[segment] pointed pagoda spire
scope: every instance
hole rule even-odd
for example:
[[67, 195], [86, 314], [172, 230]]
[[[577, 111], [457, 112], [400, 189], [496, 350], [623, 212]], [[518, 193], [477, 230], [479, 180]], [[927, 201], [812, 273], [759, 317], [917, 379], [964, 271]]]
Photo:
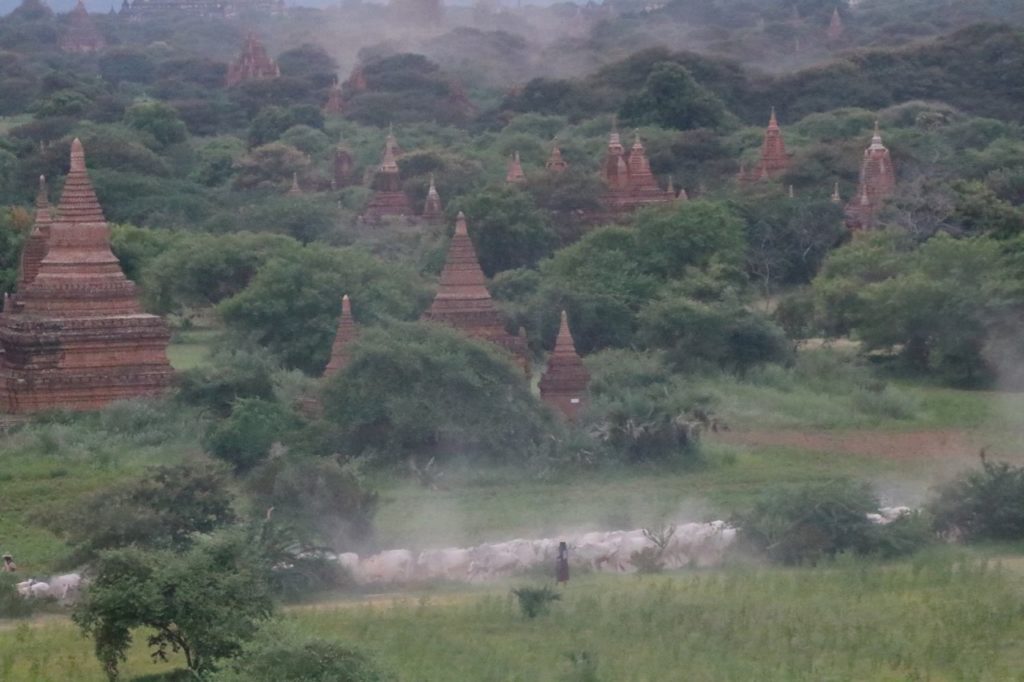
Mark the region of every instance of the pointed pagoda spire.
[[367, 218], [376, 220], [384, 216], [410, 216], [414, 214], [408, 199], [402, 187], [399, 168], [396, 158], [399, 148], [392, 129], [390, 128], [386, 138], [381, 162], [373, 179], [373, 186], [374, 192], [364, 212]]
[[48, 199], [48, 192], [45, 177], [41, 175], [39, 179], [39, 187], [35, 203], [36, 209], [34, 224], [22, 250], [19, 267], [19, 276], [17, 284], [17, 291], [21, 291], [34, 280], [38, 272], [41, 262], [46, 255], [52, 221]]
[[568, 164], [563, 157], [558, 142], [557, 137], [553, 141], [550, 155], [545, 165], [546, 169], [551, 172], [560, 173], [564, 171], [568, 168]]
[[768, 125], [765, 130], [761, 153], [759, 179], [767, 179], [783, 173], [789, 168], [789, 158], [786, 150], [782, 132], [777, 119], [775, 107], [772, 106]]
[[62, 51], [70, 53], [85, 54], [96, 52], [106, 48], [106, 42], [94, 24], [82, 0], [77, 0], [75, 7], [69, 14], [69, 18], [65, 31], [59, 40], [59, 46]]
[[843, 37], [844, 29], [838, 6], [834, 8], [826, 34], [829, 42], [834, 43], [839, 41]]
[[441, 199], [435, 185], [435, 178], [433, 173], [431, 173], [429, 186], [423, 209], [422, 217], [427, 220], [432, 221], [438, 221], [443, 218], [443, 208]]
[[329, 377], [342, 370], [347, 366], [351, 358], [351, 344], [358, 338], [359, 331], [352, 315], [349, 296], [345, 294], [342, 298], [342, 308], [338, 323], [329, 361], [325, 368], [323, 377]]
[[639, 131], [634, 132], [634, 142], [631, 148], [628, 161], [629, 179], [630, 190], [636, 193], [660, 191], [650, 168], [649, 162], [646, 156], [646, 150], [640, 138]]
[[688, 201], [689, 199], [687, 192], [685, 188], [682, 188], [679, 193], [678, 200], [681, 201]]
[[569, 326], [566, 311], [562, 310], [560, 326], [554, 349], [549, 357], [547, 367], [539, 383], [539, 387], [542, 400], [562, 412], [567, 419], [575, 420], [586, 405], [587, 398], [586, 394], [590, 379], [590, 375], [577, 352]]
[[506, 178], [506, 183], [513, 184], [520, 184], [526, 181], [526, 177], [523, 171], [520, 158], [518, 151], [515, 151], [510, 159], [507, 169]]
[[507, 332], [500, 314], [492, 301], [476, 252], [468, 233], [466, 217], [461, 210], [457, 216], [455, 228], [448, 250], [446, 262], [441, 274], [437, 292], [431, 306], [423, 315], [423, 319], [450, 325], [470, 337], [495, 343], [512, 353], [518, 364], [526, 371], [529, 363], [528, 354], [524, 340]]
[[286, 196], [301, 196], [303, 192], [299, 184], [297, 172], [293, 172], [292, 182], [290, 187], [288, 191], [286, 192]]
[[889, 150], [883, 144], [878, 121], [876, 119], [870, 145], [865, 149], [861, 168], [857, 194], [847, 206], [848, 224], [855, 229], [868, 229], [873, 226], [875, 217], [884, 203], [895, 192], [895, 178]]
[[770, 115], [770, 119], [768, 125], [768, 129], [778, 129], [779, 127], [776, 114], [776, 110], [774, 106], [771, 106]]
[[839, 190], [839, 184], [837, 180], [834, 184], [833, 190], [830, 199], [833, 203], [841, 203], [842, 199]]
[[331, 86], [328, 92], [328, 97], [323, 107], [323, 114], [336, 116], [343, 113], [344, 109], [343, 93], [337, 77], [335, 77]]
[[105, 219], [86, 169], [84, 148], [79, 139], [75, 138], [72, 143], [70, 157], [70, 170], [65, 182], [58, 210], [61, 222], [94, 223], [104, 223]]

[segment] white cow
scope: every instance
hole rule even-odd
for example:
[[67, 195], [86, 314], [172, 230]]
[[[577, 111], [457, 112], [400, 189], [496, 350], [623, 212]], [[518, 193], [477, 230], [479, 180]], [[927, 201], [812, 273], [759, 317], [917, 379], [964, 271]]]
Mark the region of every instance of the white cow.
[[50, 584], [44, 582], [34, 582], [29, 587], [32, 598], [43, 598], [51, 596]]
[[458, 580], [466, 577], [472, 562], [472, 554], [470, 550], [459, 548], [448, 548], [436, 550], [426, 550], [420, 553], [416, 562], [416, 576], [423, 579], [435, 579]]
[[82, 586], [83, 582], [82, 576], [77, 573], [70, 573], [61, 575], [53, 576], [50, 580], [50, 593], [63, 602], [72, 601], [77, 598]]
[[358, 554], [349, 552], [345, 552], [337, 555], [335, 558], [336, 562], [351, 573], [353, 577], [356, 576], [360, 563], [360, 559]]
[[373, 583], [399, 583], [408, 581], [412, 576], [412, 571], [414, 567], [414, 559], [410, 550], [398, 549], [396, 550], [387, 550], [371, 556], [360, 562], [357, 578], [360, 582]]

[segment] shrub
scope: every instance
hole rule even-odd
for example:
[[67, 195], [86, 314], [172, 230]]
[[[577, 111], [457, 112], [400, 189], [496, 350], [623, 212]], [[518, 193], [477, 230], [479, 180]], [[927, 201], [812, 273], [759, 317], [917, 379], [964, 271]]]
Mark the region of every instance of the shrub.
[[13, 618], [24, 617], [32, 614], [35, 601], [23, 597], [17, 592], [16, 583], [24, 580], [25, 576], [18, 574], [0, 573], [0, 618]]
[[233, 405], [230, 416], [212, 425], [203, 437], [203, 445], [210, 454], [232, 465], [237, 472], [245, 472], [267, 457], [274, 442], [283, 442], [285, 434], [293, 428], [296, 422], [293, 414], [279, 403], [258, 398], [239, 398]]
[[244, 398], [270, 400], [274, 397], [273, 374], [277, 367], [267, 353], [255, 353], [247, 351], [218, 352], [207, 365], [182, 372], [178, 376], [178, 400], [186, 404], [210, 410], [220, 416], [230, 415], [233, 402]]
[[741, 529], [741, 539], [744, 545], [766, 556], [769, 560], [785, 564], [812, 564], [841, 553], [894, 555], [911, 551], [922, 545], [928, 536], [917, 519], [880, 526], [871, 522], [866, 514], [878, 512], [878, 501], [868, 484], [846, 480], [838, 480], [795, 487], [786, 486], [766, 492], [748, 513], [737, 515], [733, 522]]
[[938, 489], [938, 493], [928, 507], [934, 518], [934, 530], [949, 536], [961, 538], [969, 542], [983, 540], [1019, 540], [1024, 538], [1024, 468], [1001, 462], [991, 462], [983, 461], [981, 468], [962, 473], [953, 480]]
[[549, 612], [551, 603], [561, 599], [561, 595], [549, 586], [538, 588], [523, 587], [512, 590], [512, 594], [516, 596], [522, 613], [526, 617], [531, 619]]

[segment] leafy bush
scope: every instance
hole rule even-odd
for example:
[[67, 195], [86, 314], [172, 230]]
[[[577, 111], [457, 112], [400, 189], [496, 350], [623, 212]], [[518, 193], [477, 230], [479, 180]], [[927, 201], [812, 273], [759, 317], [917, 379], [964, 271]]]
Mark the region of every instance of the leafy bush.
[[512, 594], [516, 596], [522, 613], [526, 617], [531, 619], [549, 612], [551, 603], [561, 599], [561, 595], [549, 586], [538, 588], [524, 587], [511, 590]]
[[743, 544], [775, 562], [786, 564], [813, 564], [841, 553], [895, 555], [912, 551], [925, 543], [928, 537], [927, 527], [916, 519], [882, 525], [875, 525], [866, 515], [877, 512], [879, 504], [869, 485], [847, 480], [837, 480], [794, 487], [786, 486], [767, 491], [749, 512], [736, 515], [734, 522], [739, 528]]
[[204, 448], [215, 457], [231, 464], [237, 472], [245, 472], [267, 457], [274, 442], [283, 442], [286, 434], [296, 425], [295, 415], [277, 402], [256, 398], [240, 398], [233, 403], [231, 414], [224, 419], [211, 425], [203, 438]]
[[367, 654], [334, 641], [300, 635], [290, 629], [278, 626], [270, 628], [251, 644], [246, 646], [241, 656], [222, 671], [210, 676], [210, 682], [387, 682], [393, 678], [382, 671]]
[[219, 416], [228, 416], [235, 401], [241, 399], [251, 399], [272, 400], [274, 396], [273, 374], [277, 367], [268, 354], [241, 350], [218, 352], [207, 365], [178, 373], [179, 390], [176, 398], [185, 404], [209, 410]]
[[13, 618], [24, 617], [32, 614], [34, 610], [35, 600], [25, 598], [17, 592], [16, 583], [20, 582], [26, 578], [21, 574], [0, 573], [0, 618]]
[[984, 461], [980, 468], [961, 473], [953, 480], [938, 489], [938, 493], [928, 507], [934, 518], [934, 527], [938, 532], [968, 541], [993, 540], [1013, 541], [1024, 539], [1024, 468], [1001, 462]]

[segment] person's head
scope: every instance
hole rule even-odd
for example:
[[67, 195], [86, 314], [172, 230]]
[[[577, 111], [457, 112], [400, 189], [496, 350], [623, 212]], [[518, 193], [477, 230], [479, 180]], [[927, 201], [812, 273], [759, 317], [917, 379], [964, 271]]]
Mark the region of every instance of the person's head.
[[4, 554], [2, 558], [5, 563], [10, 563], [14, 560], [13, 559], [12, 555], [8, 554]]
[[559, 543], [559, 550], [566, 550], [567, 548], [567, 544], [564, 540]]

